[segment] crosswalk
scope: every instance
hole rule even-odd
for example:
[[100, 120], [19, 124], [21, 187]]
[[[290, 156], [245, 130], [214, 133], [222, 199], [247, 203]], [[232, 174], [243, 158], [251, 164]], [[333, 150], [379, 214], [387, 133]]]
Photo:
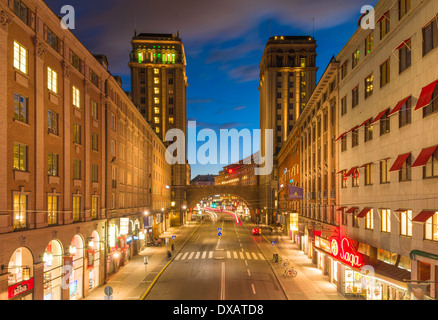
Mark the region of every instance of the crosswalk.
[[[195, 252], [183, 252], [177, 254], [174, 260], [193, 260], [212, 259], [214, 256], [214, 251], [199, 251]], [[251, 252], [231, 251], [226, 251], [226, 258], [229, 259], [252, 260], [265, 260], [263, 254], [259, 252]]]

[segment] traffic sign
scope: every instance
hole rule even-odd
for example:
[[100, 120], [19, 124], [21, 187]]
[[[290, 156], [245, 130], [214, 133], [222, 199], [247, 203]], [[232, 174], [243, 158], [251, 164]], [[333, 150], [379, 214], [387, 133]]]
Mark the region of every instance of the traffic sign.
[[218, 236], [221, 236], [223, 234], [220, 232], [219, 231]]
[[222, 232], [222, 228], [218, 228], [219, 233], [221, 230]]
[[175, 234], [174, 236], [173, 234], [172, 239], [175, 240], [176, 238]]
[[276, 242], [275, 241], [271, 241], [271, 245], [275, 245]]

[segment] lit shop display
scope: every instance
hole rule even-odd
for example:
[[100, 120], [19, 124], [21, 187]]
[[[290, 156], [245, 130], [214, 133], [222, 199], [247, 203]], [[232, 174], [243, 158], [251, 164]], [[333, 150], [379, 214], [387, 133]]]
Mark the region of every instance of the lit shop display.
[[84, 260], [84, 256], [83, 251], [84, 245], [81, 236], [75, 235], [72, 240], [71, 244], [69, 248], [69, 252], [72, 259], [72, 266], [70, 275], [69, 280], [69, 296], [70, 300], [77, 300], [82, 298], [83, 294], [83, 284]]
[[8, 299], [19, 300], [33, 300], [33, 289], [34, 285], [33, 272], [33, 260], [31, 252], [26, 248], [18, 248], [13, 254], [9, 262], [8, 267]]
[[99, 278], [100, 256], [100, 249], [99, 234], [95, 231], [92, 232], [92, 238], [89, 239], [88, 248], [86, 251], [86, 255], [88, 279], [88, 285], [89, 291], [99, 286]]
[[62, 247], [59, 241], [55, 240], [49, 242], [46, 248], [43, 256], [44, 268], [43, 280], [44, 300], [61, 300], [61, 296], [62, 288], [61, 283], [62, 279], [63, 259], [62, 255], [63, 255]]

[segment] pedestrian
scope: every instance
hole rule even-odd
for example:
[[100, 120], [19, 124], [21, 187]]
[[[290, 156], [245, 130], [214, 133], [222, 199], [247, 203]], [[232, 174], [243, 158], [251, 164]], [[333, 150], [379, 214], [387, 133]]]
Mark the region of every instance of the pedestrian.
[[167, 258], [169, 261], [171, 257], [171, 253], [168, 249], [167, 251]]

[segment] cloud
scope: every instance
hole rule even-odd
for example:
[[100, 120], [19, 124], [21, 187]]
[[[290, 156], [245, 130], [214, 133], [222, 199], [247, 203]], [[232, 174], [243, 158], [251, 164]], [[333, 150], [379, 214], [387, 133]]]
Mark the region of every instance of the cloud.
[[227, 70], [228, 76], [232, 79], [236, 80], [238, 82], [246, 82], [250, 81], [259, 80], [259, 72], [260, 74], [259, 66], [255, 65], [241, 65], [243, 66], [238, 66]]
[[242, 110], [248, 108], [245, 106], [236, 106], [238, 107], [234, 107], [233, 110], [235, 111]]
[[202, 104], [209, 103], [213, 101], [212, 99], [188, 99], [187, 102], [187, 104]]

